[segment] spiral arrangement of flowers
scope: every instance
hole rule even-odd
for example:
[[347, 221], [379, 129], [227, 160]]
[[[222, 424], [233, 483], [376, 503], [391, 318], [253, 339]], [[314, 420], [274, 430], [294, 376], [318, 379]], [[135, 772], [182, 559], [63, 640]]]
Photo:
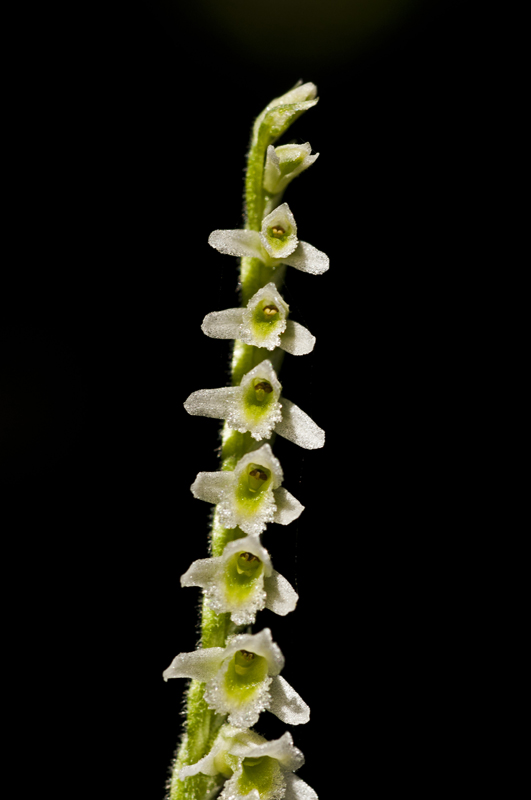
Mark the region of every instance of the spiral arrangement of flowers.
[[262, 608], [283, 616], [294, 610], [299, 597], [289, 582], [273, 568], [271, 557], [259, 538], [270, 522], [288, 525], [304, 511], [300, 502], [285, 488], [282, 467], [271, 449], [275, 433], [308, 450], [324, 446], [325, 433], [298, 405], [284, 397], [277, 375], [285, 352], [300, 356], [312, 351], [316, 340], [306, 328], [289, 318], [289, 307], [280, 293], [287, 266], [318, 276], [330, 267], [326, 254], [298, 238], [294, 214], [282, 199], [289, 182], [318, 159], [308, 143], [274, 147], [274, 143], [302, 113], [317, 104], [315, 84], [300, 84], [268, 105], [254, 123], [246, 175], [246, 227], [241, 230], [215, 230], [208, 241], [217, 251], [241, 258], [241, 307], [207, 313], [201, 328], [208, 337], [234, 340], [231, 386], [195, 390], [184, 403], [189, 414], [224, 419], [220, 471], [199, 473], [191, 487], [194, 497], [215, 505], [209, 558], [196, 560], [181, 578], [181, 586], [196, 586], [203, 590], [201, 647], [190, 653], [179, 653], [164, 673], [164, 678], [191, 678], [187, 699], [187, 726], [176, 757], [169, 789], [169, 800], [318, 800], [315, 791], [294, 773], [305, 763], [289, 732], [270, 742], [251, 729], [266, 710], [290, 726], [309, 722], [310, 709], [294, 688], [280, 675], [285, 660], [268, 627], [254, 634], [250, 630]]

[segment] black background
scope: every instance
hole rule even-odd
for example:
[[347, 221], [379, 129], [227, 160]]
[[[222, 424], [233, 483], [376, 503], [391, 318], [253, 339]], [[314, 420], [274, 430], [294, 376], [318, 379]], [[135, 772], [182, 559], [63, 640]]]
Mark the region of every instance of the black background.
[[[285, 141], [309, 141], [321, 157], [286, 193], [302, 238], [330, 254], [331, 270], [319, 278], [288, 270], [285, 293], [293, 317], [318, 336], [314, 353], [301, 359], [287, 356], [281, 375], [286, 396], [306, 410], [328, 433], [324, 450], [308, 453], [281, 439], [275, 446], [289, 488], [307, 508], [299, 520], [286, 528], [271, 526], [263, 538], [277, 567], [301, 595], [297, 611], [283, 620], [264, 612], [258, 624], [269, 625], [286, 657], [285, 676], [312, 707], [311, 724], [291, 732], [308, 760], [300, 775], [328, 799], [328, 766], [340, 758], [347, 779], [359, 779], [374, 795], [402, 774], [412, 792], [424, 785], [414, 764], [435, 758], [425, 740], [441, 723], [453, 656], [442, 652], [451, 589], [440, 571], [454, 545], [450, 510], [464, 489], [451, 471], [462, 382], [470, 361], [457, 342], [471, 281], [467, 268], [474, 247], [478, 66], [475, 18], [465, 3], [427, 3], [404, 25], [364, 49], [289, 60], [276, 48], [270, 61], [254, 58], [197, 11], [153, 4], [108, 16], [81, 12], [66, 21], [43, 15], [16, 28], [6, 101], [8, 200], [1, 299], [1, 470], [9, 609], [6, 623], [15, 643], [17, 694], [23, 710], [15, 724], [27, 763], [45, 749], [41, 780], [122, 797], [162, 798], [167, 770], [180, 730], [181, 681], [164, 684], [160, 674], [178, 652], [195, 648], [197, 589], [180, 590], [179, 577], [194, 559], [206, 556], [209, 506], [193, 499], [188, 489], [198, 471], [216, 469], [217, 421], [188, 417], [181, 403], [195, 390], [226, 383], [229, 343], [204, 338], [199, 327], [205, 313], [236, 305], [237, 261], [208, 248], [210, 231], [241, 226], [243, 173], [251, 121], [271, 98], [287, 91], [299, 78], [317, 83], [321, 101], [292, 127]], [[284, 726], [264, 716], [256, 728], [268, 736], [281, 736]], [[468, 459], [465, 438], [459, 458]]]

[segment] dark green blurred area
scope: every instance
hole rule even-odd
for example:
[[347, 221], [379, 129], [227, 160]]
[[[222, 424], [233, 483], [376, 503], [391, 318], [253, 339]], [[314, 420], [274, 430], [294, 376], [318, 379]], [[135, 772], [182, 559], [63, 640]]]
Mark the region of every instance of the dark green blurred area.
[[[216, 31], [219, 36], [226, 37], [225, 46], [254, 61], [274, 60], [277, 66], [295, 66], [302, 70], [350, 59], [377, 45], [402, 28], [424, 7], [435, 5], [424, 0], [322, 0], [285, 0], [278, 4], [240, 0], [199, 0], [183, 13], [201, 20], [206, 30]], [[161, 0], [171, 23], [180, 26], [183, 19], [182, 4], [177, 0]]]

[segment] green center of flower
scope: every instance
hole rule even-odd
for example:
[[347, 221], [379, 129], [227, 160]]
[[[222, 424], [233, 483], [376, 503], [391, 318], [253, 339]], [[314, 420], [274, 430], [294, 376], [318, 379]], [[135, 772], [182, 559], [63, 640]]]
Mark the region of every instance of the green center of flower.
[[242, 473], [239, 479], [237, 491], [237, 498], [240, 503], [250, 511], [256, 508], [257, 504], [261, 503], [265, 493], [271, 484], [272, 474], [270, 470], [256, 463], [250, 463]]
[[277, 313], [278, 315], [279, 309], [273, 304], [269, 304], [264, 306], [262, 310], [265, 318], [268, 320], [272, 319]]
[[277, 760], [269, 756], [264, 756], [256, 758], [248, 757], [243, 759], [242, 764], [242, 772], [238, 781], [238, 786], [239, 792], [243, 795], [250, 793], [253, 789], [257, 789], [261, 797], [265, 798], [270, 796], [269, 794], [273, 788], [275, 780], [279, 774], [280, 768]]
[[236, 564], [236, 567], [238, 574], [243, 574], [250, 577], [254, 575], [262, 563], [259, 558], [248, 552], [239, 553]]
[[264, 400], [265, 396], [273, 392], [273, 388], [269, 382], [265, 380], [259, 380], [254, 383], [254, 389], [257, 401], [260, 403]]
[[259, 491], [268, 478], [267, 472], [260, 467], [256, 467], [248, 472], [248, 487], [249, 491], [255, 493]]
[[276, 238], [281, 238], [283, 237], [285, 233], [285, 229], [279, 225], [275, 225], [270, 228], [271, 235]]
[[234, 703], [240, 705], [250, 701], [268, 676], [268, 663], [266, 658], [245, 650], [238, 650], [230, 660], [224, 677], [225, 688]]
[[260, 339], [269, 336], [281, 319], [280, 308], [275, 302], [270, 299], [265, 298], [255, 306], [253, 310], [251, 323], [252, 327], [253, 335]]
[[234, 658], [235, 670], [238, 675], [246, 675], [252, 663], [256, 657], [256, 654], [252, 652], [244, 650], [241, 650], [236, 653]]
[[225, 569], [224, 576], [225, 591], [226, 595], [235, 606], [243, 605], [247, 602], [250, 595], [254, 592], [257, 582], [262, 574], [264, 569], [264, 563], [258, 558], [252, 554], [247, 552], [241, 552], [233, 555], [228, 561]]
[[266, 415], [271, 404], [275, 403], [275, 394], [272, 384], [266, 379], [258, 377], [254, 379], [246, 389], [243, 397], [246, 414], [251, 421], [256, 422]]

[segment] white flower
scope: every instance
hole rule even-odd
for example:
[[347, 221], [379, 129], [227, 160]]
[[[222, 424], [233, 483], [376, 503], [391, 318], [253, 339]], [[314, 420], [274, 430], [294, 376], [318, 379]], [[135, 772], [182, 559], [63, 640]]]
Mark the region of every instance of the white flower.
[[316, 449], [322, 447], [325, 441], [324, 431], [304, 412], [296, 405], [284, 397], [280, 397], [282, 387], [269, 360], [265, 360], [244, 375], [239, 386], [199, 390], [191, 394], [183, 404], [189, 414], [226, 420], [229, 427], [242, 433], [250, 432], [252, 437], [258, 441], [270, 437], [273, 431], [306, 449]]
[[228, 714], [228, 721], [233, 725], [243, 728], [250, 727], [255, 724], [263, 710], [268, 710], [284, 722], [291, 725], [304, 724], [309, 720], [310, 711], [308, 706], [289, 684], [279, 674], [284, 665], [284, 658], [278, 646], [273, 642], [270, 630], [266, 628], [257, 634], [245, 634], [237, 635], [228, 640], [226, 647], [212, 647], [179, 654], [163, 674], [164, 679], [175, 678], [191, 678], [205, 683], [204, 699], [210, 708], [223, 715]]
[[302, 355], [313, 351], [316, 339], [306, 328], [298, 323], [288, 319], [289, 307], [278, 291], [274, 283], [270, 282], [255, 293], [248, 303], [246, 308], [233, 308], [207, 314], [202, 322], [202, 330], [209, 337], [223, 339], [237, 339], [247, 344], [272, 350], [278, 347], [293, 355]]
[[286, 525], [299, 517], [304, 508], [297, 499], [281, 486], [283, 475], [279, 461], [274, 457], [269, 444], [265, 445], [244, 455], [238, 462], [234, 470], [228, 470], [213, 472], [200, 472], [191, 487], [194, 497], [218, 505], [217, 512], [220, 524], [227, 528], [240, 527], [246, 534], [258, 535], [265, 529], [268, 521]]
[[311, 147], [308, 142], [301, 145], [293, 144], [278, 146], [268, 145], [264, 170], [264, 188], [271, 195], [279, 194], [284, 191], [293, 178], [297, 176], [315, 162], [320, 154], [311, 155]]
[[230, 612], [232, 621], [237, 625], [246, 625], [254, 623], [257, 611], [267, 608], [275, 613], [283, 616], [294, 610], [299, 596], [288, 581], [272, 568], [271, 560], [267, 551], [255, 536], [247, 536], [228, 543], [221, 556], [195, 560], [181, 579], [181, 586], [198, 586], [203, 588], [208, 605], [218, 614]]
[[211, 246], [223, 253], [236, 256], [259, 258], [267, 267], [276, 267], [281, 264], [286, 264], [302, 271], [314, 274], [322, 274], [329, 269], [329, 260], [326, 254], [309, 244], [298, 239], [296, 222], [286, 202], [276, 208], [263, 219], [261, 232], [243, 229], [231, 230], [217, 230], [211, 233], [208, 241]]
[[224, 725], [220, 730], [210, 752], [195, 764], [183, 768], [179, 774], [180, 781], [190, 776], [202, 773], [213, 777], [220, 774], [228, 779], [218, 800], [319, 800], [316, 792], [306, 783], [293, 773], [304, 764], [304, 757], [300, 750], [294, 746], [291, 735], [287, 732], [277, 740], [268, 741], [253, 731], [242, 731], [229, 725]]

